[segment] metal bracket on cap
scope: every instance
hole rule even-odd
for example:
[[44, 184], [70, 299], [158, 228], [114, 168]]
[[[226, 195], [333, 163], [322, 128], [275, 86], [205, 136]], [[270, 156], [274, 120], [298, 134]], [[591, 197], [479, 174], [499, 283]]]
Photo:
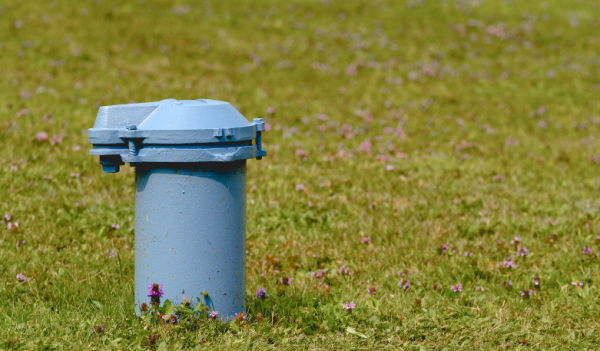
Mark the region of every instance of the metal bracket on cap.
[[[129, 155], [132, 156], [136, 156], [138, 151], [137, 150], [137, 139], [140, 139], [138, 138], [129, 138], [131, 139], [127, 139], [129, 151]], [[134, 131], [138, 129], [136, 125], [128, 125], [127, 124], [126, 129], [130, 131]]]
[[264, 120], [261, 118], [255, 118], [254, 117], [253, 122], [255, 124], [256, 130], [256, 139], [257, 155], [256, 159], [261, 160], [263, 156], [266, 156], [266, 151], [262, 150], [262, 131], [265, 131]]

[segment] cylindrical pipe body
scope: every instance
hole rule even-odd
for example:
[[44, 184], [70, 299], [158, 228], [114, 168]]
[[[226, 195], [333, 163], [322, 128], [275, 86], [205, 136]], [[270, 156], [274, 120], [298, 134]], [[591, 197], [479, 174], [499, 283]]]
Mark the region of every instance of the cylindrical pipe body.
[[206, 299], [212, 310], [218, 310], [220, 318], [231, 318], [236, 313], [243, 312], [245, 307], [246, 203], [246, 160], [233, 162], [185, 163], [136, 163], [135, 234], [135, 301], [138, 306], [151, 300], [147, 296], [149, 283], [163, 284], [164, 299], [170, 299], [175, 304], [181, 301], [181, 296], [192, 297], [195, 304], [197, 296], [204, 302], [203, 291], [208, 292], [210, 298]]

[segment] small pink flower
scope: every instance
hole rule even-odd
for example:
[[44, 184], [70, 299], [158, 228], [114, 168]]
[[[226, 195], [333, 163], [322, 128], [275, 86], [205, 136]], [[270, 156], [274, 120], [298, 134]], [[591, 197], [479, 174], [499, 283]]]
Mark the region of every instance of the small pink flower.
[[520, 243], [521, 241], [521, 237], [519, 236], [515, 236], [514, 238], [514, 242], [516, 243]]
[[398, 286], [405, 290], [411, 286], [411, 284], [409, 280], [407, 279], [408, 280], [401, 279], [398, 284]]
[[361, 243], [364, 244], [370, 244], [371, 240], [371, 239], [370, 235], [369, 237], [364, 237], [361, 239]]
[[394, 166], [392, 165], [388, 165], [384, 168], [388, 171], [390, 171], [394, 170]]
[[304, 184], [300, 184], [296, 185], [295, 189], [297, 190], [295, 191], [303, 191], [305, 188]]
[[270, 114], [273, 114], [275, 112], [275, 108], [270, 106], [268, 108], [267, 106], [266, 113]]
[[18, 273], [16, 276], [16, 279], [20, 282], [25, 282], [27, 280], [27, 276], [26, 278], [22, 273]]
[[529, 299], [532, 294], [535, 294], [535, 291], [530, 290], [520, 291], [521, 296], [525, 299]]
[[344, 304], [343, 305], [343, 311], [349, 311], [349, 312], [353, 310], [356, 306], [356, 305], [352, 300], [351, 302], [347, 302]]
[[505, 180], [505, 176], [503, 175], [496, 175], [492, 178], [496, 181], [503, 181]]
[[515, 267], [513, 261], [511, 260], [504, 260], [504, 262], [503, 263], [505, 268], [513, 268]]
[[18, 169], [19, 168], [15, 165], [11, 165], [10, 168], [11, 171], [17, 171]]
[[461, 292], [462, 290], [462, 284], [458, 284], [457, 286], [451, 285], [451, 289], [456, 293], [457, 292]]
[[14, 117], [19, 118], [28, 114], [29, 112], [29, 110], [27, 109], [23, 109], [21, 110], [14, 115], [16, 116]]
[[583, 254], [589, 254], [591, 253], [591, 249], [588, 247], [584, 247], [583, 252]]
[[352, 271], [350, 271], [350, 269], [344, 265], [339, 269], [339, 273], [342, 275], [352, 275], [355, 273]]
[[372, 145], [370, 141], [368, 140], [360, 144], [360, 150], [366, 153], [371, 153], [372, 147]]
[[323, 272], [320, 268], [316, 274], [314, 272], [310, 272], [310, 273], [313, 278], [317, 278], [317, 279], [322, 277], [323, 276]]
[[7, 213], [4, 215], [5, 222], [6, 221], [10, 221], [11, 217], [11, 215]]
[[61, 140], [60, 136], [56, 135], [54, 135], [50, 140], [50, 144], [53, 145], [58, 144], [62, 141]]
[[48, 134], [44, 132], [39, 132], [36, 134], [36, 138], [41, 142], [44, 141], [48, 139]]

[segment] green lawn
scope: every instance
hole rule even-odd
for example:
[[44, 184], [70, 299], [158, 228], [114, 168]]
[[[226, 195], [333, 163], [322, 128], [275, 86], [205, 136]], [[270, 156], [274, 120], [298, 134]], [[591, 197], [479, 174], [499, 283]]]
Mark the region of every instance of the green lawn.
[[[448, 349], [597, 349], [599, 334], [600, 177], [600, 2], [589, 0], [440, 0], [200, 1], [4, 1], [0, 3], [0, 215], [8, 214], [0, 228], [0, 349], [96, 350], [148, 348], [148, 335], [157, 335], [157, 349], [285, 350]], [[98, 106], [167, 99], [225, 99], [249, 119], [263, 117], [271, 129], [263, 134], [268, 157], [248, 162], [247, 319], [244, 323], [216, 323], [201, 319], [157, 326], [136, 318], [133, 301], [134, 169], [125, 165], [119, 174], [102, 174], [97, 157], [89, 156], [86, 131], [93, 126]], [[265, 301], [253, 297], [260, 287], [271, 295]], [[288, 287], [277, 283], [285, 275], [293, 281]], [[344, 312], [342, 304], [353, 301], [357, 307]]]

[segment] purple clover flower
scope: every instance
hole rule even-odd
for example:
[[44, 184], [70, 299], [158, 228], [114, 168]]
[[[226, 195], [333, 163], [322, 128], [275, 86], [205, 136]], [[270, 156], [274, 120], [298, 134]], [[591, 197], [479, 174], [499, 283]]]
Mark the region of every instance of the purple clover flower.
[[456, 293], [457, 292], [461, 292], [462, 290], [462, 284], [459, 283], [457, 286], [451, 285], [451, 289]]
[[97, 333], [102, 333], [104, 331], [105, 327], [106, 326], [98, 325], [96, 326], [94, 327], [96, 328], [91, 328], [92, 332]]
[[521, 247], [520, 244], [517, 248], [517, 255], [520, 256], [524, 257], [525, 256], [529, 253], [529, 249], [526, 247]]
[[525, 299], [529, 299], [532, 294], [535, 294], [535, 292], [531, 290], [520, 291], [521, 296]]
[[361, 243], [364, 244], [370, 244], [371, 239], [370, 235], [369, 237], [364, 237], [361, 239]]
[[398, 284], [398, 286], [405, 290], [411, 286], [411, 284], [409, 280], [407, 278], [406, 282], [404, 279], [401, 279]]
[[27, 280], [27, 276], [26, 278], [22, 273], [18, 273], [16, 276], [16, 279], [21, 282], [25, 282]]
[[504, 262], [503, 263], [505, 268], [513, 268], [515, 267], [513, 261], [511, 260], [504, 260]]
[[344, 304], [343, 305], [343, 311], [347, 311], [351, 312], [356, 306], [357, 305], [353, 302], [355, 301], [350, 301], [352, 302], [347, 302]]
[[310, 274], [313, 278], [317, 278], [318, 279], [322, 277], [323, 276], [323, 272], [320, 268], [316, 274], [314, 272], [310, 272]]
[[584, 247], [583, 252], [583, 254], [589, 254], [591, 253], [591, 249], [588, 247]]
[[261, 288], [259, 288], [256, 293], [255, 297], [264, 300], [269, 297], [269, 295], [266, 290], [267, 289]]
[[247, 317], [243, 314], [245, 313], [235, 313], [236, 321], [241, 322], [245, 321]]
[[159, 306], [160, 304], [160, 299], [164, 294], [163, 290], [162, 289], [163, 285], [162, 284], [150, 283], [148, 289], [148, 294], [147, 296], [151, 298], [151, 304], [154, 306]]
[[160, 298], [163, 297], [164, 293], [162, 288], [163, 286], [163, 284], [150, 283], [148, 289], [148, 297], [157, 296]]
[[344, 265], [339, 269], [339, 273], [342, 275], [353, 275], [354, 273], [354, 271], [351, 271], [349, 268]]

